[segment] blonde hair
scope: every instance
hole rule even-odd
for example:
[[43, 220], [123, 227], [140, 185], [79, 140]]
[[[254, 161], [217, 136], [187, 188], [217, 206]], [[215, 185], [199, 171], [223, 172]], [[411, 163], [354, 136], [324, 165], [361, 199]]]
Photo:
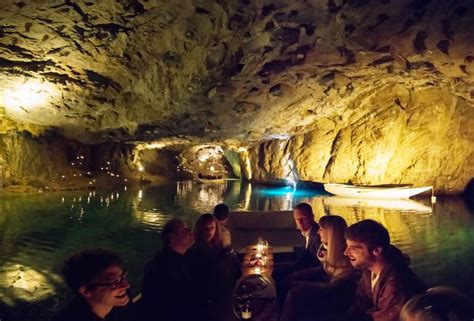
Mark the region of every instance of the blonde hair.
[[328, 241], [326, 263], [328, 265], [331, 267], [343, 267], [348, 266], [349, 262], [348, 263], [347, 257], [344, 256], [344, 252], [346, 247], [345, 234], [347, 228], [347, 224], [343, 217], [335, 215], [322, 216], [319, 221], [319, 225], [327, 231], [328, 235]]

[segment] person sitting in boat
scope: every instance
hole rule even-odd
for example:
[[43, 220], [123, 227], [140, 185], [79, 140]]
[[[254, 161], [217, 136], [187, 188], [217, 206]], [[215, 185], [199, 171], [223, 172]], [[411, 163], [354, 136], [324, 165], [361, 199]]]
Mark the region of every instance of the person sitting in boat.
[[323, 319], [323, 315], [334, 315], [335, 312], [340, 313], [347, 310], [352, 302], [354, 296], [357, 283], [356, 271], [350, 263], [348, 258], [343, 254], [346, 246], [345, 234], [347, 227], [346, 221], [340, 216], [332, 215], [330, 216], [323, 216], [319, 221], [319, 228], [318, 232], [321, 240], [321, 245], [317, 253], [317, 257], [321, 261], [322, 265], [318, 267], [303, 270], [292, 273], [289, 277], [287, 283], [289, 290], [280, 319], [280, 321], [296, 321], [314, 315], [318, 315], [318, 319]]
[[362, 270], [362, 276], [357, 289], [355, 301], [346, 320], [394, 321], [399, 319], [400, 310], [405, 302], [415, 295], [424, 291], [425, 287], [421, 281], [409, 267], [409, 258], [397, 248], [390, 244], [390, 237], [386, 228], [381, 224], [372, 220], [363, 220], [352, 225], [347, 229], [346, 236], [347, 247], [344, 253], [355, 268]]
[[274, 269], [272, 276], [278, 286], [278, 291], [280, 294], [278, 295], [279, 305], [282, 306], [286, 295], [286, 285], [288, 281], [287, 278], [292, 273], [301, 270], [319, 266], [320, 262], [317, 258], [317, 252], [321, 244], [320, 238], [318, 233], [319, 225], [314, 220], [314, 216], [312, 208], [308, 203], [300, 203], [293, 209], [293, 215], [296, 227], [301, 233], [304, 238], [304, 246], [294, 248], [294, 251], [296, 259], [294, 263], [289, 264], [281, 263]]
[[314, 219], [314, 214], [311, 205], [304, 203], [300, 203], [294, 208], [293, 213], [296, 227], [301, 233], [305, 240], [305, 244], [303, 247], [295, 248], [295, 252], [297, 260], [293, 270], [299, 270], [318, 266], [320, 263], [316, 256], [316, 255], [321, 243], [318, 232], [319, 226]]
[[[200, 296], [206, 299], [209, 309], [217, 308], [218, 304], [226, 293], [231, 292], [237, 280], [237, 273], [240, 272], [240, 262], [232, 255], [228, 253], [229, 249], [222, 246], [218, 232], [218, 223], [214, 216], [210, 214], [204, 214], [200, 216], [195, 225], [194, 233], [195, 243], [189, 250], [187, 255], [192, 273], [192, 277], [200, 290]], [[211, 315], [207, 318], [211, 319]]]
[[192, 272], [185, 255], [188, 250], [194, 243], [194, 238], [191, 232], [183, 221], [177, 218], [173, 218], [165, 223], [161, 235], [163, 243], [163, 247], [145, 267], [142, 289], [142, 297], [139, 303], [139, 309], [141, 313], [141, 320], [172, 321], [205, 320], [205, 309], [203, 300], [200, 300], [201, 296], [197, 287], [192, 277]]
[[403, 307], [400, 314], [400, 321], [470, 321], [474, 320], [474, 302], [462, 293], [453, 288], [445, 287], [436, 287], [427, 290], [425, 293], [418, 295], [409, 300]]
[[57, 321], [96, 321], [101, 320], [122, 321], [135, 320], [131, 308], [131, 301], [127, 292], [130, 287], [126, 277], [121, 258], [116, 253], [102, 249], [87, 249], [73, 255], [66, 260], [61, 270], [61, 273], [66, 283], [76, 296], [73, 302], [57, 314], [52, 320]]
[[214, 207], [213, 214], [216, 219], [218, 223], [218, 229], [220, 240], [221, 243], [223, 247], [230, 247], [231, 245], [231, 234], [228, 228], [227, 227], [227, 223], [229, 220], [229, 208], [226, 204], [220, 203], [222, 204], [219, 204]]

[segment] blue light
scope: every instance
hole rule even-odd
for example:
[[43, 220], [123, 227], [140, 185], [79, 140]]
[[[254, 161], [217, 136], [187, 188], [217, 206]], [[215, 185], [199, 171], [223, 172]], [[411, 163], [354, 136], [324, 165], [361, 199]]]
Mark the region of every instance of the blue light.
[[257, 189], [257, 193], [261, 195], [272, 196], [278, 196], [291, 195], [295, 197], [312, 197], [322, 195], [328, 195], [326, 191], [321, 190], [307, 189], [295, 189], [290, 186], [285, 186], [283, 187], [272, 187]]

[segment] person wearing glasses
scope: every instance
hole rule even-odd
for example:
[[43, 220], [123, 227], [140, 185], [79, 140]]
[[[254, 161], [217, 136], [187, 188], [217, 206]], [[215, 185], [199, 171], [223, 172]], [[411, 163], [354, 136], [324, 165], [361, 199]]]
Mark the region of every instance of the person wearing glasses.
[[59, 312], [53, 319], [53, 321], [98, 321], [102, 320], [115, 321], [129, 321], [133, 320], [133, 315], [131, 309], [131, 302], [127, 290], [131, 287], [126, 278], [121, 258], [114, 252], [102, 249], [87, 249], [73, 255], [66, 260], [62, 268], [61, 273], [66, 283], [76, 296], [72, 303]]

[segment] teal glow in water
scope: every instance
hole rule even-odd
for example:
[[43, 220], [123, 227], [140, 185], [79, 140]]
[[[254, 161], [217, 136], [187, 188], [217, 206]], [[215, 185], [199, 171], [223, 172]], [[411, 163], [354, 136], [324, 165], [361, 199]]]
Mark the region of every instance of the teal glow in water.
[[[164, 222], [175, 215], [192, 225], [200, 214], [211, 211], [215, 204], [225, 202], [234, 210], [289, 210], [301, 201], [312, 204], [317, 219], [326, 212], [342, 215], [350, 224], [365, 218], [375, 219], [385, 224], [390, 231], [393, 243], [412, 256], [412, 266], [428, 285], [449, 285], [456, 286], [474, 297], [474, 290], [471, 285], [474, 274], [474, 215], [461, 199], [438, 199], [432, 214], [422, 214], [394, 209], [382, 204], [377, 207], [366, 207], [330, 202], [325, 192], [281, 187], [274, 188], [253, 186], [235, 181], [230, 181], [225, 184], [206, 185], [183, 182], [131, 190], [89, 192], [85, 191], [37, 195], [0, 197], [0, 319], [5, 320], [45, 320], [60, 304], [68, 293], [58, 274], [62, 261], [73, 252], [88, 247], [104, 247], [115, 250], [122, 255], [129, 273], [134, 293], [139, 292], [143, 266], [161, 246], [159, 234]], [[430, 206], [425, 200], [420, 205]]]

